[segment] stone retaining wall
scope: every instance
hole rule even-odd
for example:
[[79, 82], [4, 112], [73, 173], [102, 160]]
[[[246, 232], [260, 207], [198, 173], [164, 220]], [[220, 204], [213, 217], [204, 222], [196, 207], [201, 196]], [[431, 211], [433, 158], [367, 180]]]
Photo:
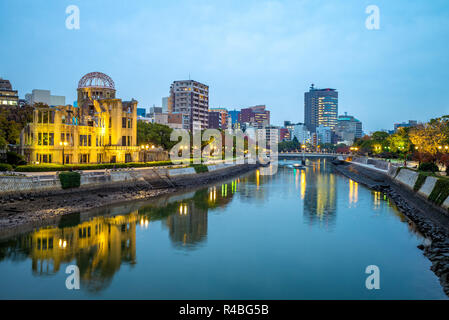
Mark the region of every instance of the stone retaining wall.
[[[412, 170], [398, 167], [386, 161], [374, 159], [368, 159], [365, 161], [361, 158], [356, 158], [357, 161], [353, 160], [354, 162], [359, 163], [373, 164], [376, 168], [380, 168], [384, 170], [387, 170], [386, 174], [394, 181], [400, 184], [413, 191], [419, 176], [419, 172]], [[423, 184], [416, 193], [427, 200], [429, 196], [432, 192], [438, 179], [437, 177], [427, 176]], [[449, 211], [449, 195], [443, 203], [441, 207]]]
[[[391, 163], [387, 161], [378, 159], [372, 159], [365, 157], [356, 157], [351, 161], [356, 164], [358, 163], [368, 165], [373, 165], [377, 168], [384, 170], [387, 175], [395, 182], [413, 191], [419, 176], [419, 172], [409, 169], [404, 168], [400, 169], [400, 167], [396, 164]], [[429, 196], [432, 192], [438, 179], [437, 177], [427, 176], [422, 186], [416, 192], [417, 194], [427, 200]], [[440, 207], [449, 211], [449, 195]]]
[[[396, 176], [392, 175], [391, 174], [391, 178], [395, 181], [408, 188], [409, 189], [413, 190], [419, 175], [419, 173], [415, 171], [407, 169], [402, 168]], [[438, 179], [437, 177], [427, 176], [422, 186], [417, 191], [418, 194], [426, 199], [427, 199], [433, 190]], [[449, 210], [449, 197], [443, 202], [442, 207]]]
[[[148, 181], [152, 182], [163, 181], [168, 178], [176, 179], [180, 177], [196, 175], [194, 167], [178, 167], [174, 168], [162, 167], [155, 167], [153, 168], [140, 168], [137, 170], [133, 169], [113, 170], [95, 171], [93, 172], [85, 171], [81, 173], [80, 189], [101, 187], [106, 187], [122, 183], [131, 183], [137, 181]], [[33, 192], [41, 192], [62, 191], [61, 185], [58, 176], [54, 174], [49, 175], [44, 175], [36, 176], [6, 175], [0, 176], [0, 196], [7, 194]], [[223, 170], [231, 167], [240, 166], [235, 164], [224, 164], [222, 163], [208, 166], [209, 172]]]

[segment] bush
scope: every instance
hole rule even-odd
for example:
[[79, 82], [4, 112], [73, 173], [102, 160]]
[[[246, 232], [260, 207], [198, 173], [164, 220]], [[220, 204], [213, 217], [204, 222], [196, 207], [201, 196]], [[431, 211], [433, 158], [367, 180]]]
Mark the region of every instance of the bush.
[[206, 165], [202, 164], [191, 164], [190, 166], [194, 168], [196, 173], [199, 173], [208, 172], [208, 167]]
[[61, 187], [64, 189], [71, 188], [76, 188], [80, 186], [80, 180], [81, 176], [80, 173], [76, 172], [63, 172], [59, 174], [59, 178], [61, 183]]
[[58, 171], [81, 170], [89, 170], [112, 169], [127, 168], [142, 167], [146, 167], [163, 166], [172, 165], [172, 161], [156, 161], [152, 162], [117, 163], [97, 164], [77, 164], [71, 165], [69, 164], [65, 165], [53, 164], [31, 165], [18, 166], [14, 171], [23, 172], [39, 172]]
[[16, 152], [8, 151], [6, 154], [6, 159], [8, 164], [13, 165], [25, 165], [26, 163], [26, 162], [22, 156]]
[[438, 166], [434, 163], [430, 162], [423, 162], [425, 163], [421, 163], [418, 168], [419, 171], [432, 172], [438, 172], [439, 170]]
[[11, 169], [13, 169], [11, 165], [9, 164], [0, 163], [0, 172], [11, 171], [13, 170]]
[[438, 205], [441, 205], [449, 195], [449, 182], [448, 180], [438, 179], [436, 182], [434, 187], [428, 198], [431, 201]]

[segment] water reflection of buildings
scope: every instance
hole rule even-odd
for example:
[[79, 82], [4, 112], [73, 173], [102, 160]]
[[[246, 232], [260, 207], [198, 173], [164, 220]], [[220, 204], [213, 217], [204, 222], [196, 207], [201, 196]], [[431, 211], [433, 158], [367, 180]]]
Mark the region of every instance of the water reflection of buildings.
[[309, 161], [307, 169], [297, 174], [297, 179], [299, 180], [300, 194], [301, 199], [304, 201], [304, 214], [305, 222], [311, 224], [316, 224], [325, 225], [326, 227], [333, 226], [335, 222], [336, 214], [337, 188], [335, 175], [329, 171], [329, 165], [326, 169], [326, 159], [318, 159], [315, 161]]
[[351, 207], [357, 203], [358, 201], [358, 183], [354, 181], [351, 179], [349, 179], [349, 194], [348, 192], [349, 198], [349, 206]]
[[196, 191], [193, 197], [177, 203], [177, 212], [167, 217], [166, 224], [169, 230], [170, 238], [174, 245], [190, 248], [193, 248], [207, 238], [208, 216], [208, 210], [225, 206], [232, 200], [233, 196], [238, 190], [240, 179], [235, 179], [229, 183], [225, 183]]
[[79, 214], [74, 221], [65, 221], [58, 226], [40, 229], [28, 234], [19, 236], [6, 242], [0, 243], [0, 260], [9, 260], [30, 259], [33, 274], [37, 276], [51, 275], [66, 271], [61, 266], [65, 264], [75, 264], [79, 267], [80, 273], [81, 287], [91, 292], [98, 292], [106, 288], [110, 283], [115, 273], [119, 271], [122, 264], [134, 265], [136, 261], [136, 230], [138, 224], [143, 229], [148, 229], [150, 221], [160, 220], [168, 227], [170, 239], [175, 246], [191, 249], [206, 239], [208, 230], [208, 210], [223, 207], [229, 204], [235, 194], [240, 188], [240, 178], [230, 182], [199, 190], [193, 193], [159, 199], [146, 206], [138, 208], [132, 207], [134, 211], [125, 215], [121, 214], [115, 215], [108, 214], [91, 218], [87, 221], [81, 222]]
[[[239, 187], [238, 191], [241, 196], [241, 202], [262, 202], [266, 201], [267, 197], [267, 189], [262, 186], [270, 182], [274, 179], [279, 179], [279, 174], [269, 175], [271, 174], [264, 174], [259, 170], [257, 170], [252, 174], [244, 176], [239, 179]], [[267, 173], [275, 171], [270, 167], [265, 168]]]
[[193, 202], [188, 202], [179, 204], [179, 212], [168, 216], [166, 223], [169, 229], [170, 239], [176, 244], [180, 244], [184, 245], [189, 244], [195, 244], [204, 240], [207, 235], [207, 226], [208, 222], [207, 215], [208, 214], [207, 209], [196, 207]]
[[62, 263], [68, 263], [74, 260], [80, 271], [80, 280], [89, 291], [99, 291], [107, 286], [115, 273], [119, 270], [122, 263], [134, 264], [136, 260], [136, 250], [135, 239], [137, 212], [133, 212], [129, 214], [110, 217], [96, 217], [75, 226], [43, 228], [25, 236], [19, 237], [18, 246], [22, 252], [26, 252], [32, 263], [32, 270], [35, 275], [52, 275], [59, 271]]

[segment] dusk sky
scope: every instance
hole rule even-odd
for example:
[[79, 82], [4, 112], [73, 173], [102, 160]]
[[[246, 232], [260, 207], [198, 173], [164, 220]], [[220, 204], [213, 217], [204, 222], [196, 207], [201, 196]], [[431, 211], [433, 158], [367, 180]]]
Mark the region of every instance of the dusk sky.
[[[21, 98], [33, 89], [50, 89], [54, 95], [66, 95], [66, 103], [72, 104], [75, 99], [77, 83], [84, 74], [94, 71], [105, 72], [115, 81], [118, 97], [127, 100], [133, 98], [139, 101], [139, 107], [161, 106], [161, 97], [167, 96], [172, 80], [194, 79], [210, 86], [210, 107], [240, 108], [265, 103], [271, 112], [273, 124], [280, 125], [285, 119], [302, 123], [304, 115], [304, 93], [313, 82], [316, 87], [336, 88], [339, 92], [339, 113], [348, 112], [363, 122], [365, 132], [381, 129], [392, 129], [394, 123], [412, 120], [423, 121], [449, 113], [449, 99], [445, 99], [449, 69], [449, 1], [362, 0], [222, 1], [94, 1], [90, 0], [78, 1], [25, 1], [1, 0], [0, 5], [0, 28], [3, 40], [0, 52], [0, 77], [9, 79]], [[368, 5], [377, 5], [380, 10], [380, 30], [369, 30], [364, 26], [368, 14], [364, 12]], [[66, 29], [66, 7], [73, 4], [80, 8], [80, 30]]]

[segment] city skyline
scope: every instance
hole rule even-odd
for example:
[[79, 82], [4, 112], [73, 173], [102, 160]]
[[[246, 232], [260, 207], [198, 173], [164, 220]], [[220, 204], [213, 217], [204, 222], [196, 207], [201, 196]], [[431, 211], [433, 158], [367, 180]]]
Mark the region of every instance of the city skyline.
[[[139, 0], [127, 7], [124, 3], [106, 7], [99, 2], [74, 2], [80, 9], [80, 30], [69, 30], [65, 28], [66, 7], [73, 3], [51, 1], [44, 3], [29, 3], [26, 7], [9, 1], [0, 4], [0, 25], [5, 32], [5, 40], [11, 47], [0, 53], [1, 61], [10, 61], [3, 66], [0, 78], [9, 79], [21, 98], [33, 89], [46, 89], [57, 95], [67, 96], [66, 104], [75, 100], [74, 91], [77, 79], [87, 72], [96, 71], [104, 72], [116, 80], [121, 96], [128, 100], [137, 99], [141, 108], [160, 104], [162, 97], [168, 96], [170, 84], [174, 81], [190, 78], [210, 86], [210, 108], [224, 106], [229, 110], [264, 104], [272, 111], [272, 124], [281, 125], [285, 119], [303, 123], [304, 105], [303, 94], [313, 82], [318, 87], [336, 88], [339, 92], [339, 114], [347, 112], [358, 117], [364, 124], [366, 132], [392, 128], [394, 124], [412, 119], [424, 121], [449, 112], [449, 105], [432, 92], [444, 91], [445, 70], [449, 59], [443, 54], [448, 46], [441, 41], [449, 29], [444, 1], [416, 4], [400, 1], [393, 3], [378, 1], [381, 19], [380, 30], [367, 30], [365, 25], [367, 1], [351, 1], [335, 4], [328, 1], [304, 2], [269, 2], [221, 3], [199, 2], [192, 6], [184, 1], [169, 4], [158, 2], [147, 4]], [[191, 42], [178, 35], [182, 33], [198, 35]], [[28, 56], [37, 48], [41, 48], [43, 54]], [[168, 16], [177, 23], [166, 22]]]

